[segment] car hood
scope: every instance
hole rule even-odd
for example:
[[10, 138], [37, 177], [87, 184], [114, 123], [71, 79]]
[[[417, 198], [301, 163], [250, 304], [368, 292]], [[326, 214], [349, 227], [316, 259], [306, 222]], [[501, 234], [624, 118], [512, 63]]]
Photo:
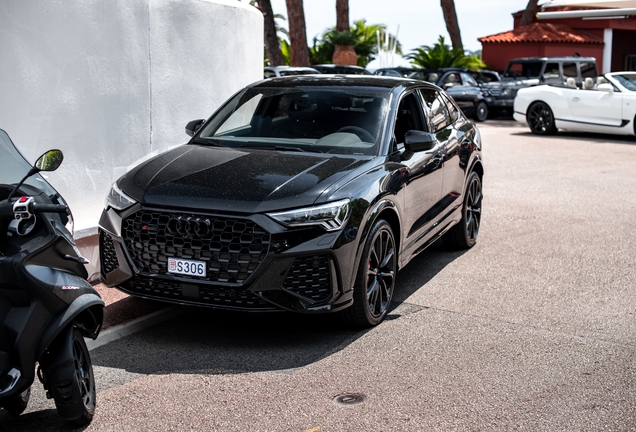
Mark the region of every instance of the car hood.
[[334, 155], [266, 150], [228, 148], [190, 144], [178, 147], [144, 162], [122, 177], [117, 183], [123, 192], [141, 203], [151, 206], [162, 206], [233, 212], [255, 213], [312, 205], [330, 185], [360, 169], [374, 158], [367, 156]]

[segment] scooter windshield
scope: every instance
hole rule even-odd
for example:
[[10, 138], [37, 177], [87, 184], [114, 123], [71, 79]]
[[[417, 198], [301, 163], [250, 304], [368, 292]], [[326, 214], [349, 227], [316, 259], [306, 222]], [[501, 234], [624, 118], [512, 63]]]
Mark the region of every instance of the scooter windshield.
[[[4, 191], [8, 190], [11, 185], [16, 185], [29, 171], [31, 166], [28, 162], [16, 148], [8, 135], [4, 130], [0, 129], [0, 185]], [[55, 190], [38, 174], [36, 174], [25, 181], [25, 184], [34, 187], [39, 190], [43, 191], [50, 196], [56, 194]], [[0, 196], [5, 195], [5, 193], [0, 193]]]

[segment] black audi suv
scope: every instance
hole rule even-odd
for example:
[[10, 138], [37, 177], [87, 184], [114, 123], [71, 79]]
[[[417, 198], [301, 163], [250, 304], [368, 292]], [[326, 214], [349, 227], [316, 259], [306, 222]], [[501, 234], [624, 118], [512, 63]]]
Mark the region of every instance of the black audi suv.
[[306, 76], [269, 79], [255, 83], [238, 92], [207, 120], [194, 120], [185, 127], [191, 141], [144, 162], [114, 183], [99, 223], [102, 282], [132, 295], [179, 303], [238, 310], [320, 313], [341, 311], [346, 320], [360, 327], [376, 325], [385, 317], [394, 291], [397, 271], [440, 236], [452, 248], [470, 248], [476, 243], [481, 217], [483, 167], [480, 133], [442, 89], [418, 80], [369, 76]]

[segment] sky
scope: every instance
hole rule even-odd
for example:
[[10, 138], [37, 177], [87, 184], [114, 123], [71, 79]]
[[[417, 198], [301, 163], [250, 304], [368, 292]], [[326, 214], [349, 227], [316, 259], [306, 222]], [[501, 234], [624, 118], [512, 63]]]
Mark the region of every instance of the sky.
[[[450, 45], [450, 38], [447, 33], [439, 0], [349, 0], [349, 13], [351, 22], [364, 18], [368, 24], [385, 24], [390, 33], [395, 34], [399, 29], [398, 38], [405, 54], [422, 45], [433, 45], [441, 34]], [[511, 30], [513, 26], [512, 13], [526, 8], [528, 0], [455, 0], [456, 9], [464, 48], [471, 51], [482, 50], [477, 38]], [[335, 10], [335, 0], [304, 0], [304, 8], [308, 41], [310, 46], [314, 36], [320, 36], [326, 28], [335, 26], [336, 19]], [[274, 13], [286, 16], [285, 0], [271, 0]], [[287, 22], [278, 20], [281, 25], [287, 28]], [[405, 60], [401, 63], [405, 65], [409, 63]]]

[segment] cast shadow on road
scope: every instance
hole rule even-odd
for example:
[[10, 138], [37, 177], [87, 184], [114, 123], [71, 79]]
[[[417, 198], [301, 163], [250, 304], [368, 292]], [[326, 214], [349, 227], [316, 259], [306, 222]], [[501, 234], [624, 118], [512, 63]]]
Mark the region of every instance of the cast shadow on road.
[[[196, 373], [219, 374], [273, 371], [282, 373], [314, 363], [343, 349], [371, 330], [354, 330], [349, 328], [335, 315], [312, 316], [283, 313], [257, 314], [224, 312], [201, 308], [185, 308], [182, 316], [93, 350], [91, 356], [95, 367], [97, 388], [99, 392], [137, 378], [142, 374]], [[425, 308], [408, 303], [407, 299], [464, 252], [448, 252], [439, 241], [417, 257], [399, 273], [393, 304], [386, 320], [394, 320]], [[0, 430], [9, 432], [30, 430], [47, 431], [71, 430], [80, 431], [86, 428], [75, 428], [59, 417], [54, 409], [40, 408], [39, 412], [28, 412], [17, 418], [11, 417], [0, 408]], [[100, 367], [119, 370], [104, 374]], [[112, 382], [103, 382], [107, 374]]]
[[38, 431], [42, 432], [53, 431], [75, 431], [77, 432], [85, 430], [89, 426], [77, 427], [59, 417], [55, 409], [45, 409], [43, 410], [26, 413], [18, 417], [10, 417], [4, 410], [0, 410], [0, 429], [4, 432], [11, 432]]
[[510, 135], [523, 136], [531, 136], [540, 139], [548, 138], [552, 140], [582, 141], [599, 143], [600, 144], [619, 144], [636, 145], [636, 139], [632, 136], [607, 134], [580, 132], [560, 131], [556, 134], [545, 137], [535, 135], [528, 130], [523, 132], [515, 132]]
[[[190, 373], [235, 373], [277, 371], [299, 368], [318, 361], [341, 350], [371, 330], [356, 330], [350, 328], [335, 314], [313, 316], [287, 313], [247, 313], [227, 312], [201, 308], [188, 308], [182, 316], [98, 348], [92, 352], [93, 363], [98, 366], [124, 370], [130, 373], [149, 374]], [[462, 252], [448, 252], [440, 244], [435, 244], [411, 262], [406, 268], [399, 273], [393, 306], [387, 319], [398, 319], [403, 315], [421, 310], [421, 306], [410, 305], [402, 303], [451, 262], [460, 256]]]

